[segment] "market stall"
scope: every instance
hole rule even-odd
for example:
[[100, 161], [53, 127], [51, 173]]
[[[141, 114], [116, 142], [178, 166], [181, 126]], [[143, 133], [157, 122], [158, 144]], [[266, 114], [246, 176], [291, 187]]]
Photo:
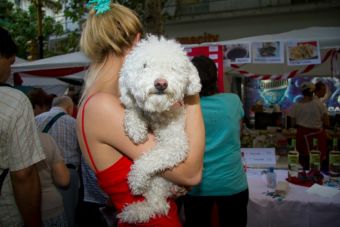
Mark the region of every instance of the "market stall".
[[[339, 226], [337, 215], [340, 211], [340, 177], [335, 178], [329, 186], [327, 182], [328, 172], [320, 174], [319, 180], [308, 185], [301, 186], [317, 175], [311, 175], [305, 178], [306, 182], [287, 182], [287, 177], [288, 160], [287, 155], [289, 150], [293, 149], [292, 142], [296, 134], [296, 130], [292, 128], [286, 115], [293, 103], [301, 98], [300, 86], [302, 82], [309, 81], [313, 82], [322, 81], [327, 85], [327, 92], [323, 102], [327, 106], [330, 116], [333, 121], [332, 128], [328, 129], [329, 143], [334, 139], [340, 140], [340, 123], [335, 119], [340, 113], [340, 27], [327, 28], [313, 27], [279, 34], [250, 37], [242, 39], [202, 44], [197, 47], [191, 45], [187, 52], [204, 54], [215, 60], [218, 68], [223, 70], [223, 76], [219, 76], [219, 87], [228, 92], [234, 80], [238, 81], [241, 88], [238, 92], [243, 101], [244, 107], [246, 113], [244, 126], [242, 132], [242, 147], [247, 148], [253, 155], [257, 165], [250, 166], [247, 171], [250, 195], [248, 210], [249, 218], [248, 226]], [[263, 179], [261, 168], [271, 167], [275, 168], [279, 180], [285, 182], [289, 189], [280, 199], [274, 194], [275, 189], [269, 189]], [[324, 184], [318, 188], [322, 192], [330, 190], [335, 193], [331, 195], [313, 194], [309, 192], [310, 186], [314, 183]], [[222, 47], [223, 66], [219, 65], [218, 51]], [[272, 155], [267, 155], [264, 148], [270, 148]], [[274, 160], [269, 166], [266, 160]]]

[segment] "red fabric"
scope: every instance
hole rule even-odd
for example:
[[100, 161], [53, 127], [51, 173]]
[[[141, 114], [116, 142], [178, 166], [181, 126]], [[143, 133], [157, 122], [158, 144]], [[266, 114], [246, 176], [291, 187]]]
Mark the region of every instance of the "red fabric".
[[76, 119], [77, 117], [78, 109], [76, 105], [75, 104], [73, 108], [72, 115], [71, 116]]
[[296, 145], [298, 152], [304, 155], [309, 155], [309, 152], [312, 150], [313, 146], [313, 138], [316, 138], [318, 141], [318, 147], [320, 151], [321, 155], [321, 160], [323, 160], [326, 158], [327, 150], [327, 139], [326, 134], [324, 129], [315, 129], [307, 128], [300, 126], [297, 128], [296, 141]]
[[21, 77], [18, 73], [14, 73], [13, 77], [14, 79], [13, 78], [14, 82], [14, 86], [15, 85], [17, 86], [22, 85], [23, 81]]
[[[134, 202], [141, 201], [144, 199], [142, 196], [134, 196], [132, 195], [127, 181], [127, 177], [130, 170], [133, 161], [124, 156], [111, 166], [104, 170], [98, 171], [95, 164], [91, 153], [89, 147], [85, 133], [85, 123], [84, 116], [85, 108], [89, 100], [93, 96], [90, 96], [86, 101], [82, 109], [81, 119], [82, 125], [82, 134], [84, 142], [92, 164], [95, 170], [97, 179], [99, 184], [103, 191], [109, 195], [113, 204], [119, 213], [122, 211], [123, 207]], [[118, 227], [182, 227], [180, 222], [177, 210], [177, 207], [173, 199], [169, 199], [168, 201], [170, 204], [170, 208], [169, 212], [167, 216], [158, 216], [154, 218], [150, 219], [148, 223], [134, 224], [121, 223], [121, 222], [118, 223]]]
[[287, 178], [286, 180], [291, 183], [294, 184], [306, 187], [311, 187], [311, 186], [315, 184], [313, 183], [317, 183], [321, 185], [323, 184], [321, 180], [321, 183], [320, 181], [316, 182], [311, 180], [302, 180], [296, 177], [289, 177], [291, 178]]
[[322, 185], [323, 183], [323, 176], [319, 171], [312, 170], [307, 172], [302, 172], [298, 174], [298, 177], [290, 177], [286, 178], [287, 181], [293, 184], [299, 185], [301, 186], [310, 187], [315, 183]]
[[[112, 202], [118, 211], [119, 214], [123, 208], [126, 204], [130, 204], [134, 202], [143, 200], [144, 198], [141, 196], [133, 196], [130, 191], [127, 180], [127, 176], [130, 170], [132, 164], [131, 160], [124, 156], [113, 165], [107, 169], [96, 173], [97, 178], [102, 190], [110, 196]], [[119, 223], [118, 227], [128, 227], [132, 226], [147, 227], [153, 226], [162, 227], [178, 227], [182, 226], [178, 217], [176, 204], [173, 200], [169, 200], [170, 204], [170, 210], [167, 216], [159, 216], [150, 220], [148, 223], [139, 224], [135, 224]]]

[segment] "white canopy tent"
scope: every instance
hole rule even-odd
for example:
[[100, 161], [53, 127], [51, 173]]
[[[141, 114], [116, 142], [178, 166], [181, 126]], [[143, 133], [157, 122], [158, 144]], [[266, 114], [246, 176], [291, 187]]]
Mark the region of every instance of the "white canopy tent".
[[46, 77], [53, 77], [64, 76], [76, 73], [85, 70], [88, 66], [90, 62], [88, 58], [81, 52], [76, 52], [68, 54], [60, 55], [48, 58], [27, 62], [14, 64], [12, 67], [12, 73], [25, 73], [31, 75], [41, 76]]
[[43, 59], [29, 62], [16, 62], [12, 67], [12, 73], [18, 73], [23, 81], [22, 85], [27, 86], [35, 87], [39, 87], [43, 88], [46, 92], [55, 94], [60, 95], [64, 93], [71, 84], [80, 85], [83, 78], [84, 78], [85, 72], [90, 62], [86, 56], [81, 52], [76, 52], [68, 54], [61, 55]]

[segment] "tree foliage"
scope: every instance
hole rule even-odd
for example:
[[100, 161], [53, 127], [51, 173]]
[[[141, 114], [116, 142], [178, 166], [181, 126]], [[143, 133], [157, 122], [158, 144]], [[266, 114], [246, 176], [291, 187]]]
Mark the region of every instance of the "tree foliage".
[[[7, 0], [1, 0], [0, 7], [0, 25], [8, 30], [11, 34], [15, 41], [18, 46], [18, 57], [26, 58], [28, 54], [27, 51], [27, 42], [31, 40], [37, 40], [37, 10], [35, 2], [33, 0], [27, 12], [17, 7], [12, 3]], [[52, 35], [60, 35], [64, 33], [62, 24], [56, 22], [53, 17], [44, 16], [43, 21], [43, 36], [46, 44], [48, 39]], [[52, 9], [56, 12], [61, 9], [61, 5], [59, 3], [55, 4], [51, 1], [43, 1], [43, 3], [50, 7], [56, 7]]]
[[[0, 0], [0, 26], [2, 26], [9, 30], [16, 42], [19, 48], [18, 56], [25, 58], [27, 57], [27, 41], [32, 40], [37, 40], [38, 33], [37, 24], [37, 8], [41, 2], [44, 9], [48, 8], [55, 12], [61, 12], [62, 8], [65, 17], [73, 22], [78, 24], [79, 29], [86, 18], [86, 4], [89, 0], [63, 0], [59, 1], [55, 0], [30, 0], [31, 4], [28, 11], [25, 11], [17, 7], [8, 0]], [[65, 33], [62, 25], [56, 22], [54, 18], [43, 15], [43, 36], [45, 45], [44, 48], [44, 57], [71, 52], [79, 49], [79, 40], [80, 32], [77, 30]], [[135, 11], [139, 16], [147, 33], [151, 33], [159, 35], [163, 33], [163, 27], [165, 16], [162, 11], [166, 0], [115, 0], [115, 2], [122, 4]], [[48, 41], [51, 36], [64, 37], [61, 45], [54, 49], [47, 48]]]
[[[165, 5], [166, 0], [115, 0], [113, 1], [123, 5], [135, 11], [139, 16], [144, 26], [146, 32], [155, 34], [159, 35], [164, 33], [163, 25], [165, 20], [166, 16], [163, 11], [164, 3]], [[84, 15], [86, 12], [86, 6], [87, 0], [71, 0], [65, 8], [64, 15], [69, 18], [74, 22], [78, 22], [82, 23], [84, 19]]]

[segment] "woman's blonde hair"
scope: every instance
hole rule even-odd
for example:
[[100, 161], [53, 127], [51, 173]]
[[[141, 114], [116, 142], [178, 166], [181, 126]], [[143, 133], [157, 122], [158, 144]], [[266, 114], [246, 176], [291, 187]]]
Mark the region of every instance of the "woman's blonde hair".
[[100, 70], [100, 67], [104, 64], [106, 59], [109, 54], [114, 54], [118, 56], [122, 56], [125, 50], [133, 46], [134, 41], [138, 33], [142, 34], [143, 30], [142, 25], [137, 15], [131, 10], [122, 5], [110, 2], [110, 10], [98, 15], [94, 9], [90, 10], [88, 17], [84, 25], [82, 35], [80, 41], [80, 47], [87, 57], [91, 60], [92, 64], [89, 69], [85, 79], [85, 85], [82, 96], [85, 96], [87, 90], [96, 79], [97, 75]]

